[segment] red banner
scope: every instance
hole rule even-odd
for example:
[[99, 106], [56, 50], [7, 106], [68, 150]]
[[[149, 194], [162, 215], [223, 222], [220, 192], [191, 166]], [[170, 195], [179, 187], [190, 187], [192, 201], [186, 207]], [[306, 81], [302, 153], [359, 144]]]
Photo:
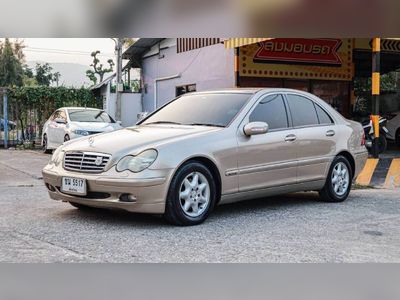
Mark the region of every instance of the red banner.
[[307, 64], [312, 64], [341, 66], [342, 62], [337, 52], [338, 49], [341, 45], [341, 39], [314, 39], [292, 38], [286, 39], [279, 38], [258, 43], [260, 47], [254, 56], [253, 60], [254, 62], [273, 63]]

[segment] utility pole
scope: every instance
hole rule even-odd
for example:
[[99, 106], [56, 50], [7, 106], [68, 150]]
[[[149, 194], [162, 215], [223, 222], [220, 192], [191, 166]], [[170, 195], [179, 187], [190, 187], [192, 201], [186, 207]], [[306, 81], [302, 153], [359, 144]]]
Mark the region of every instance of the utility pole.
[[113, 39], [115, 43], [116, 61], [117, 68], [116, 69], [116, 82], [117, 80], [116, 89], [116, 111], [115, 116], [118, 121], [121, 121], [121, 94], [123, 90], [122, 75], [122, 54], [123, 38], [115, 38], [117, 39]]
[[372, 124], [374, 131], [374, 137], [372, 147], [372, 153], [374, 158], [379, 158], [379, 137], [380, 133], [379, 122], [379, 106], [380, 84], [380, 38], [373, 38], [372, 41], [372, 111], [371, 118]]

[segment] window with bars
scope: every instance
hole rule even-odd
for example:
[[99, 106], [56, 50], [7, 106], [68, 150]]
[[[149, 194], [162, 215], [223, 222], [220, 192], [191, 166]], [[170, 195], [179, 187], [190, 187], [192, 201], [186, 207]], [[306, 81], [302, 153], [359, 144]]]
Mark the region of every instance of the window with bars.
[[197, 91], [196, 90], [196, 84], [188, 84], [190, 85], [177, 86], [176, 89], [176, 97], [177, 97], [186, 93], [193, 92]]

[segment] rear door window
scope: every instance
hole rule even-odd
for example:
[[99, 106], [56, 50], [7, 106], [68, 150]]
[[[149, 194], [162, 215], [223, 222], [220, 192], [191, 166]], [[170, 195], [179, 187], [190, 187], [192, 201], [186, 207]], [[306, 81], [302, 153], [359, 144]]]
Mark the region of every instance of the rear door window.
[[317, 114], [319, 121], [320, 124], [333, 124], [333, 120], [331, 118], [319, 105], [315, 104], [315, 109], [316, 107]]
[[291, 114], [294, 128], [295, 127], [307, 126], [318, 125], [319, 123], [317, 113], [313, 102], [307, 98], [297, 95], [291, 94], [287, 94], [287, 98], [290, 109]]

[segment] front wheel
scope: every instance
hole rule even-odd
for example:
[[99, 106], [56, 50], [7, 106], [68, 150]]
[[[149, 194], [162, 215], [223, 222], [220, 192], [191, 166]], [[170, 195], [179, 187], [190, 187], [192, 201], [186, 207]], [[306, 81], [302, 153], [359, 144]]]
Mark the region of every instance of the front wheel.
[[352, 170], [349, 161], [343, 156], [337, 156], [333, 161], [329, 170], [325, 185], [323, 189], [319, 192], [321, 200], [328, 202], [341, 202], [347, 199], [350, 192], [352, 179]]
[[215, 206], [216, 198], [216, 185], [212, 174], [207, 167], [200, 163], [196, 162], [189, 162], [180, 168], [172, 179], [169, 190], [166, 203], [166, 207], [164, 216], [166, 220], [175, 225], [186, 226], [201, 224], [209, 215]]
[[46, 154], [49, 154], [53, 151], [49, 149], [48, 150], [48, 145], [47, 136], [46, 133], [43, 137], [42, 146], [42, 152]]

